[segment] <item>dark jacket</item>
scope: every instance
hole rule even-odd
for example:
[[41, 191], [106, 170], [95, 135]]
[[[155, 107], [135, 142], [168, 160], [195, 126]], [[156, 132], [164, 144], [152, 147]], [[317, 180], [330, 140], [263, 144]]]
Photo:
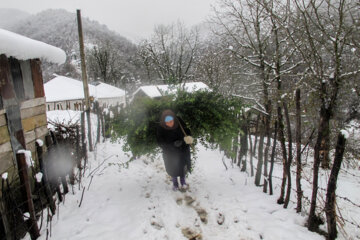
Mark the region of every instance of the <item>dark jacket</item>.
[[[165, 110], [162, 114], [160, 119], [160, 123], [157, 129], [157, 141], [159, 145], [163, 151], [163, 157], [165, 165], [166, 170], [169, 175], [173, 177], [180, 176], [185, 176], [186, 170], [190, 171], [191, 167], [190, 150], [190, 146], [184, 142], [184, 134], [181, 128], [182, 127], [187, 135], [191, 135], [191, 133], [184, 122], [180, 117], [176, 117], [174, 113], [170, 110]], [[164, 120], [167, 115], [173, 116], [174, 120], [174, 127], [170, 128], [166, 126]]]

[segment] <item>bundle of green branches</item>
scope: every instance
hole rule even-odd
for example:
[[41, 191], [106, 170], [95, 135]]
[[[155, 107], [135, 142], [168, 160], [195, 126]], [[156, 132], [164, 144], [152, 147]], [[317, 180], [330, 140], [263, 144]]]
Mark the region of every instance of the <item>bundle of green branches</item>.
[[125, 144], [123, 150], [130, 151], [136, 156], [151, 154], [158, 152], [158, 147], [156, 141], [156, 130], [160, 120], [161, 113], [166, 109], [172, 109], [176, 115], [182, 118], [190, 129], [195, 140], [204, 144], [205, 146], [213, 148], [218, 147], [227, 152], [231, 152], [232, 143], [233, 139], [239, 135], [239, 130], [240, 120], [239, 116], [242, 108], [242, 104], [238, 98], [226, 97], [216, 93], [204, 91], [192, 93], [180, 91], [175, 95], [166, 96], [159, 99], [141, 98], [136, 99], [124, 109], [120, 112], [119, 117], [113, 119], [111, 123], [112, 127], [112, 136], [113, 140], [123, 139]]

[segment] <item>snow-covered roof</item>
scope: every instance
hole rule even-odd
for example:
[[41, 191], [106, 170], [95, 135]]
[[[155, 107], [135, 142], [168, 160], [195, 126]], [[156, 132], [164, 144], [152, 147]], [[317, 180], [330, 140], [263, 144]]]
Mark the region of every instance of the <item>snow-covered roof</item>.
[[157, 86], [143, 86], [141, 87], [134, 92], [134, 96], [135, 95], [139, 92], [141, 91], [148, 96], [152, 98], [159, 97], [163, 96], [162, 95]]
[[[84, 94], [83, 85], [82, 81], [81, 81], [63, 76], [55, 75], [56, 77], [44, 84], [45, 94], [47, 102], [54, 102], [67, 100], [84, 99]], [[95, 86], [89, 83], [89, 92], [90, 96], [97, 98], [115, 98], [120, 97], [125, 95], [125, 91], [105, 83], [100, 83]]]
[[[66, 77], [62, 76], [56, 76], [56, 77], [44, 84], [44, 87], [46, 99], [47, 102], [53, 102], [67, 100], [84, 99], [84, 95], [83, 84], [81, 81]], [[90, 85], [89, 85], [89, 92], [92, 87], [94, 86]]]
[[65, 62], [66, 56], [65, 52], [61, 49], [39, 41], [31, 39], [21, 35], [2, 29], [0, 29], [0, 54], [4, 54], [8, 57], [13, 57], [20, 60], [24, 60], [40, 58], [54, 63], [61, 64]]
[[96, 91], [94, 95], [95, 96], [98, 98], [114, 98], [122, 96], [125, 96], [125, 91], [121, 89], [110, 85], [105, 83], [100, 82], [99, 84], [95, 85], [95, 91]]
[[174, 93], [180, 88], [184, 88], [185, 91], [189, 92], [193, 92], [201, 90], [210, 90], [210, 88], [205, 84], [201, 82], [192, 82], [188, 83], [185, 83], [177, 85], [159, 85], [143, 86], [136, 90], [133, 94], [134, 95], [141, 91], [149, 97], [151, 98], [160, 97], [169, 94]]

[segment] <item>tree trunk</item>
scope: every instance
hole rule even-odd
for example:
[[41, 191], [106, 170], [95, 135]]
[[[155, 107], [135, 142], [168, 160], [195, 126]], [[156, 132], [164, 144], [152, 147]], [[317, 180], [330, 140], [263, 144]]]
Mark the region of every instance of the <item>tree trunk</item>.
[[256, 150], [258, 138], [259, 123], [260, 119], [260, 113], [257, 117], [255, 128], [255, 132], [254, 137], [255, 135], [255, 139], [253, 147], [253, 156], [256, 156]]
[[271, 102], [269, 99], [267, 106], [267, 110], [268, 114], [269, 115], [265, 116], [265, 132], [267, 139], [267, 141], [264, 152], [264, 181], [263, 192], [265, 193], [267, 192], [268, 182], [268, 156], [271, 140], [270, 126], [271, 118]]
[[244, 172], [246, 171], [246, 164], [248, 148], [248, 122], [245, 115], [245, 121], [242, 123], [241, 128], [243, 135], [240, 136], [240, 149], [239, 154], [238, 165], [240, 168], [240, 162], [242, 162], [242, 166], [241, 171]]
[[330, 145], [330, 122], [328, 121], [323, 124], [325, 124], [324, 128], [323, 137], [320, 148], [321, 166], [324, 169], [330, 169], [330, 159], [329, 155]]
[[341, 166], [344, 152], [345, 148], [346, 140], [345, 136], [340, 132], [338, 135], [336, 148], [334, 162], [330, 175], [328, 183], [325, 208], [327, 223], [328, 233], [327, 240], [335, 240], [337, 236], [336, 219], [336, 207], [335, 209], [336, 201], [336, 196], [335, 194], [338, 176]]
[[272, 195], [273, 195], [272, 177], [274, 162], [276, 147], [277, 140], [278, 124], [276, 120], [275, 122], [274, 134], [273, 141], [273, 145], [272, 150], [270, 162], [271, 160], [271, 162], [269, 174], [269, 194]]
[[296, 161], [297, 165], [296, 178], [297, 198], [297, 203], [296, 212], [300, 214], [302, 207], [302, 200], [303, 192], [301, 186], [301, 176], [302, 172], [301, 155], [301, 108], [300, 104], [301, 98], [301, 93], [300, 89], [296, 89]]
[[323, 141], [323, 132], [326, 131], [326, 122], [330, 122], [330, 111], [323, 106], [322, 105], [320, 112], [320, 118], [319, 123], [317, 140], [314, 149], [314, 155], [313, 178], [313, 187], [309, 214], [308, 223], [308, 229], [311, 231], [317, 231], [320, 222], [318, 217], [316, 215], [316, 211], [315, 213], [316, 207], [317, 196], [318, 186], [318, 174], [321, 160], [320, 153], [321, 142]]
[[251, 136], [251, 134], [249, 134], [250, 151], [250, 163], [251, 173], [251, 177], [255, 176], [254, 175], [253, 159], [253, 146]]
[[265, 193], [267, 193], [268, 183], [268, 159], [269, 149], [271, 142], [270, 134], [271, 133], [267, 134], [267, 142], [265, 146], [264, 155], [264, 174], [263, 191]]
[[[238, 150], [239, 138], [240, 133], [238, 133], [236, 137], [233, 140], [233, 153], [234, 155], [232, 157], [233, 164], [236, 164], [237, 160], [238, 155], [237, 157]], [[240, 161], [238, 164], [239, 168], [240, 166]]]
[[284, 129], [283, 118], [282, 112], [280, 104], [278, 104], [278, 111], [277, 109], [278, 114], [279, 136], [280, 143], [282, 151], [283, 171], [283, 176], [282, 180], [280, 196], [277, 201], [278, 204], [283, 204], [284, 202], [285, 189], [287, 177], [287, 153], [285, 143]]
[[258, 160], [256, 172], [255, 177], [255, 184], [256, 186], [260, 186], [260, 182], [261, 178], [263, 161], [263, 154], [264, 142], [264, 138], [265, 132], [263, 120], [260, 124], [260, 134], [258, 152]]
[[286, 165], [287, 171], [288, 182], [286, 195], [284, 203], [284, 208], [288, 208], [287, 207], [290, 200], [291, 190], [292, 183], [291, 185], [291, 173], [292, 155], [292, 133], [289, 115], [287, 105], [284, 101], [283, 103], [285, 116], [287, 126], [288, 138], [288, 154], [287, 167]]

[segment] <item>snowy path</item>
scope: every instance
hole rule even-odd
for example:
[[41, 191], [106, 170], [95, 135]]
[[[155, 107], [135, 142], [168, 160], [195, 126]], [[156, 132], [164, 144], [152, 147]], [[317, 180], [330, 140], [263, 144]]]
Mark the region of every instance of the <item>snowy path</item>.
[[[231, 168], [226, 171], [221, 160], [222, 156], [218, 151], [199, 149], [194, 173], [189, 176], [190, 191], [185, 193], [171, 191], [171, 179], [166, 175], [162, 160], [160, 156], [153, 161], [144, 157], [130, 163], [127, 168], [120, 164], [129, 159], [121, 150], [121, 145], [107, 142], [98, 146], [96, 151], [90, 154], [89, 167], [80, 190], [76, 185], [74, 195], [70, 193], [66, 196], [65, 204], [60, 203], [58, 216], [54, 217], [52, 225], [52, 234], [51, 239], [71, 240], [126, 239], [189, 239], [238, 239], [242, 240], [259, 239], [273, 240], [290, 239], [323, 239], [323, 237], [310, 232], [303, 226], [305, 218], [295, 213], [291, 204], [287, 210], [276, 204], [275, 197], [264, 194], [261, 189], [254, 187], [253, 179], [240, 172], [238, 168]], [[79, 208], [83, 187], [85, 187], [84, 198]], [[41, 239], [46, 239], [46, 232], [43, 227]], [[90, 171], [95, 171], [91, 181]]]

